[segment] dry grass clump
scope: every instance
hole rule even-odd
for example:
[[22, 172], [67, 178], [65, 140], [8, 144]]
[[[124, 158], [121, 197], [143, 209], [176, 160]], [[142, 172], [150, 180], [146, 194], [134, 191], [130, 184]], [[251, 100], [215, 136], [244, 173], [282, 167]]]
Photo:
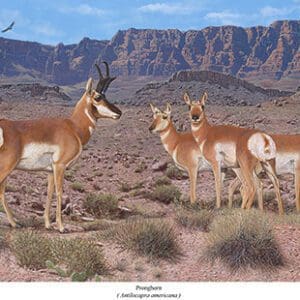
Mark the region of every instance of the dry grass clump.
[[111, 194], [100, 193], [98, 194], [97, 194], [92, 193], [88, 194], [84, 201], [83, 205], [87, 212], [98, 218], [101, 217], [115, 216], [118, 212], [119, 211], [118, 206], [118, 198], [115, 196]]
[[10, 243], [11, 250], [16, 257], [19, 265], [37, 270], [47, 268], [54, 270], [59, 276], [66, 277], [71, 277], [72, 280], [79, 281], [85, 280], [97, 274], [100, 275], [109, 273], [101, 248], [90, 239], [77, 238], [71, 239], [53, 238], [55, 239], [48, 238], [33, 231], [21, 231], [14, 235]]
[[293, 213], [290, 213], [282, 215], [276, 215], [275, 220], [274, 219], [275, 224], [281, 224], [296, 225], [300, 225], [300, 214], [292, 212]]
[[212, 210], [203, 209], [197, 210], [178, 209], [176, 213], [176, 220], [178, 223], [184, 227], [194, 229], [198, 229], [206, 232], [208, 229], [214, 217], [214, 214]]
[[120, 191], [124, 192], [128, 192], [132, 190], [132, 188], [130, 184], [126, 182], [123, 182], [120, 187]]
[[6, 236], [6, 232], [2, 230], [0, 230], [0, 250], [6, 248], [7, 246], [8, 245]]
[[79, 191], [77, 192], [83, 193], [85, 190], [84, 185], [82, 183], [78, 182], [74, 182], [69, 186], [75, 191]]
[[173, 227], [168, 223], [160, 219], [136, 219], [132, 220], [128, 220], [120, 225], [116, 226], [108, 232], [105, 233], [106, 238], [112, 238], [119, 244], [122, 249], [132, 250], [141, 255], [150, 257], [152, 259], [156, 259], [177, 260], [181, 253]]
[[159, 201], [164, 203], [166, 204], [170, 204], [168, 203], [179, 201], [181, 194], [180, 190], [175, 186], [171, 184], [172, 185], [160, 185], [156, 186], [154, 190], [151, 192], [148, 195], [151, 200]]
[[99, 275], [108, 274], [108, 268], [105, 261], [103, 253], [100, 247], [93, 242], [92, 240], [80, 238], [66, 239], [59, 238], [52, 241], [52, 250], [54, 257], [54, 263], [58, 261], [57, 265], [66, 266], [66, 273], [71, 275], [74, 274], [79, 274], [83, 277], [89, 278], [97, 274]]
[[270, 270], [283, 265], [283, 258], [277, 243], [274, 238], [271, 226], [267, 217], [262, 213], [256, 210], [245, 211], [243, 210], [232, 210], [228, 215], [224, 214], [215, 218], [210, 227], [210, 231], [208, 235], [208, 245], [203, 255], [213, 262], [218, 258], [227, 265], [234, 271], [240, 268], [250, 267], [256, 269]]
[[166, 176], [160, 176], [162, 177], [158, 177], [154, 183], [154, 186], [169, 185], [171, 185], [172, 181]]
[[32, 269], [41, 269], [46, 268], [46, 260], [55, 260], [51, 248], [51, 240], [43, 236], [32, 231], [18, 231], [12, 238], [10, 245], [11, 249], [15, 256], [19, 265]]
[[110, 226], [114, 225], [113, 221], [102, 219], [96, 219], [96, 220], [88, 222], [83, 223], [81, 224], [82, 228], [86, 231], [90, 231], [105, 230], [109, 228]]
[[166, 176], [171, 179], [175, 179], [180, 180], [186, 178], [186, 175], [178, 168], [174, 165], [168, 165], [167, 169], [165, 173]]

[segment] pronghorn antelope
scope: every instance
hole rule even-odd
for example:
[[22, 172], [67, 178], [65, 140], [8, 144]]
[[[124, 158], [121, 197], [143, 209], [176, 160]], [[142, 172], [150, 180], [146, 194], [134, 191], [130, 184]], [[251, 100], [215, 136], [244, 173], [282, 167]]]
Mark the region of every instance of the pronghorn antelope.
[[189, 107], [190, 111], [192, 133], [196, 141], [203, 156], [212, 167], [215, 179], [216, 197], [216, 205], [218, 209], [221, 205], [221, 191], [222, 183], [221, 168], [232, 168], [243, 184], [242, 191], [243, 202], [241, 207], [245, 208], [247, 202], [251, 202], [256, 190], [260, 183], [257, 178], [256, 173], [259, 163], [262, 162], [261, 166], [263, 167], [270, 178], [276, 190], [279, 212], [283, 214], [283, 208], [282, 201], [280, 196], [278, 179], [275, 174], [274, 165], [271, 160], [275, 158], [276, 152], [276, 147], [274, 142], [271, 137], [266, 134], [253, 129], [240, 128], [235, 126], [223, 125], [213, 126], [207, 121], [204, 109], [208, 96], [205, 92], [201, 100], [196, 101], [192, 101], [187, 93], [184, 93], [184, 100]]
[[110, 84], [115, 78], [109, 76], [109, 69], [108, 64], [104, 62], [107, 74], [105, 78], [102, 74], [100, 68], [96, 65], [100, 77], [96, 89], [92, 89], [92, 78], [88, 79], [85, 92], [77, 104], [70, 118], [44, 118], [35, 120], [15, 121], [4, 119], [0, 120], [0, 195], [4, 209], [6, 213], [11, 226], [16, 227], [16, 223], [4, 197], [6, 178], [14, 169], [32, 171], [45, 171], [49, 172], [48, 179], [48, 192], [44, 216], [45, 220], [45, 227], [50, 229], [50, 213], [51, 201], [55, 187], [57, 199], [56, 218], [57, 225], [60, 232], [64, 231], [62, 220], [61, 211], [64, 173], [66, 168], [76, 161], [82, 151], [82, 146], [88, 142], [96, 125], [97, 118], [106, 118], [119, 119], [121, 116], [121, 111], [114, 105], [108, 102], [105, 96], [105, 92]]
[[[277, 175], [289, 174], [294, 174], [295, 196], [296, 208], [297, 212], [300, 212], [300, 135], [270, 135], [274, 141], [276, 145], [276, 150], [275, 167]], [[240, 187], [241, 183], [238, 181], [234, 181], [234, 182], [231, 186], [229, 194], [229, 205], [231, 208], [234, 192]], [[262, 193], [262, 188], [263, 187], [259, 186], [258, 193], [258, 200], [261, 207], [262, 205], [262, 200], [263, 196]], [[247, 203], [247, 207], [251, 207], [253, 203], [253, 198], [251, 202]]]
[[153, 121], [149, 128], [149, 132], [158, 132], [160, 135], [162, 143], [165, 149], [171, 156], [177, 167], [184, 170], [188, 172], [190, 180], [190, 199], [191, 203], [195, 203], [196, 199], [196, 186], [197, 176], [199, 165], [202, 165], [200, 161], [201, 159], [201, 153], [195, 141], [191, 132], [181, 133], [177, 131], [172, 121], [171, 116], [171, 107], [168, 103], [166, 110], [162, 111], [156, 107], [150, 104], [153, 114]]

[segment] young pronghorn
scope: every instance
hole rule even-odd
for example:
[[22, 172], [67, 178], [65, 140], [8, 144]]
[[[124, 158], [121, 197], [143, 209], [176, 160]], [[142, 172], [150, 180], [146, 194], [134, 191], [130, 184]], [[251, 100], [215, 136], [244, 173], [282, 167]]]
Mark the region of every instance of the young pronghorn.
[[153, 121], [149, 128], [149, 132], [158, 132], [160, 135], [162, 143], [167, 152], [171, 155], [177, 167], [186, 171], [187, 171], [190, 179], [190, 199], [191, 203], [195, 203], [196, 199], [196, 187], [197, 175], [200, 164], [203, 170], [206, 167], [200, 162], [201, 158], [201, 153], [196, 142], [195, 141], [191, 132], [179, 133], [176, 129], [172, 121], [171, 116], [171, 107], [168, 103], [165, 111], [162, 111], [156, 107], [150, 104], [153, 114]]
[[279, 183], [275, 173], [273, 160], [276, 153], [276, 147], [274, 142], [271, 137], [266, 134], [253, 129], [249, 129], [226, 125], [220, 125], [216, 126], [210, 125], [206, 118], [204, 110], [206, 101], [208, 97], [206, 92], [201, 99], [197, 101], [192, 101], [187, 93], [184, 93], [184, 99], [190, 110], [191, 123], [192, 133], [204, 158], [209, 162], [213, 170], [215, 179], [216, 197], [216, 205], [218, 209], [221, 205], [221, 190], [222, 184], [221, 167], [232, 168], [243, 184], [242, 192], [243, 200], [242, 207], [245, 208], [247, 203], [253, 201], [252, 199], [255, 195], [256, 190], [260, 184], [256, 176], [256, 169], [260, 162], [270, 178], [276, 190], [279, 213], [283, 213], [283, 207], [279, 189]]
[[[289, 174], [294, 174], [295, 196], [296, 210], [300, 213], [300, 135], [270, 135], [274, 141], [276, 145], [276, 150], [275, 167], [277, 175]], [[241, 186], [241, 182], [237, 181], [234, 181], [230, 188], [229, 195], [229, 207], [233, 206], [232, 205], [233, 197], [234, 192]], [[263, 206], [262, 200], [263, 198], [263, 192], [261, 186], [259, 186], [258, 191], [258, 197], [259, 205]], [[251, 207], [253, 203], [253, 198], [251, 202], [247, 203], [247, 207]]]
[[46, 171], [49, 173], [48, 178], [48, 192], [44, 216], [45, 220], [45, 227], [50, 229], [50, 213], [51, 201], [55, 187], [57, 199], [56, 218], [57, 225], [60, 232], [64, 231], [62, 220], [61, 212], [64, 172], [79, 156], [82, 150], [82, 146], [88, 142], [95, 127], [98, 118], [106, 118], [119, 119], [121, 116], [121, 111], [115, 106], [106, 100], [105, 93], [109, 85], [115, 78], [109, 76], [109, 69], [107, 63], [105, 62], [107, 77], [103, 76], [99, 67], [97, 66], [100, 78], [96, 89], [92, 89], [92, 78], [88, 80], [85, 93], [77, 104], [70, 118], [44, 118], [35, 120], [15, 121], [4, 119], [0, 120], [0, 141], [1, 145], [0, 152], [0, 195], [4, 209], [6, 213], [11, 226], [16, 227], [16, 223], [4, 197], [6, 178], [14, 169], [32, 171]]

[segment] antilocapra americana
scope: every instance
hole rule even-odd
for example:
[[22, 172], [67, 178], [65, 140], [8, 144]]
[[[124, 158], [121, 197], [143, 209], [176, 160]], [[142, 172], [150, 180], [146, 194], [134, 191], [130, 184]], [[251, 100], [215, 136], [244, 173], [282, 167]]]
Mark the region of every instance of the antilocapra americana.
[[255, 195], [259, 182], [256, 176], [256, 169], [260, 162], [264, 162], [261, 165], [271, 179], [276, 191], [278, 204], [279, 213], [283, 213], [283, 204], [280, 196], [279, 185], [272, 162], [276, 154], [276, 147], [274, 142], [271, 137], [256, 130], [227, 125], [223, 125], [213, 126], [208, 123], [204, 110], [206, 101], [208, 97], [206, 92], [199, 101], [192, 101], [187, 93], [184, 93], [184, 100], [189, 107], [190, 111], [192, 133], [196, 141], [203, 156], [209, 163], [212, 167], [215, 179], [216, 197], [216, 205], [218, 209], [221, 205], [221, 188], [222, 184], [221, 167], [232, 168], [243, 184], [242, 194], [243, 200], [242, 207], [245, 208], [247, 203], [251, 202]]
[[196, 184], [198, 171], [211, 170], [211, 166], [203, 158], [200, 150], [191, 132], [186, 132], [182, 133], [177, 131], [171, 119], [171, 105], [167, 103], [167, 108], [163, 111], [156, 107], [150, 104], [153, 114], [153, 120], [149, 128], [149, 132], [156, 132], [160, 134], [162, 143], [165, 149], [170, 155], [178, 168], [188, 172], [190, 181], [190, 199], [191, 203], [195, 203], [196, 199]]
[[149, 132], [158, 132], [160, 135], [162, 143], [167, 152], [170, 154], [177, 167], [184, 170], [188, 172], [190, 180], [190, 197], [191, 203], [195, 203], [196, 199], [196, 187], [197, 175], [199, 167], [201, 157], [201, 153], [195, 141], [191, 132], [187, 132], [183, 133], [177, 132], [171, 119], [171, 107], [168, 103], [166, 110], [162, 111], [156, 107], [150, 104], [153, 114], [153, 121], [149, 128]]
[[[296, 210], [300, 213], [300, 135], [270, 135], [274, 141], [276, 145], [276, 153], [275, 164], [276, 174], [280, 175], [287, 174], [294, 174], [295, 196]], [[231, 208], [233, 197], [234, 191], [239, 188], [241, 183], [239, 181], [235, 181], [231, 186], [229, 194], [229, 205]], [[262, 189], [259, 185], [258, 191], [259, 205], [262, 206]], [[253, 203], [253, 198], [251, 202], [247, 203], [247, 207], [251, 207]]]
[[16, 223], [4, 197], [6, 178], [14, 169], [32, 171], [45, 171], [49, 172], [48, 179], [48, 192], [44, 216], [45, 220], [45, 227], [50, 229], [50, 213], [51, 201], [55, 187], [57, 199], [56, 218], [57, 225], [60, 232], [64, 232], [61, 213], [61, 209], [63, 185], [64, 173], [67, 167], [74, 163], [81, 153], [83, 147], [89, 140], [99, 118], [104, 118], [119, 119], [122, 113], [116, 106], [108, 102], [105, 96], [105, 93], [109, 85], [116, 77], [109, 77], [109, 69], [108, 64], [104, 62], [107, 74], [105, 78], [102, 74], [100, 68], [96, 65], [100, 77], [96, 89], [92, 89], [92, 78], [88, 79], [85, 92], [77, 104], [70, 118], [44, 118], [35, 120], [15, 121], [4, 119], [0, 120], [0, 140], [1, 144], [0, 153], [0, 196], [5, 211], [11, 226], [16, 227]]

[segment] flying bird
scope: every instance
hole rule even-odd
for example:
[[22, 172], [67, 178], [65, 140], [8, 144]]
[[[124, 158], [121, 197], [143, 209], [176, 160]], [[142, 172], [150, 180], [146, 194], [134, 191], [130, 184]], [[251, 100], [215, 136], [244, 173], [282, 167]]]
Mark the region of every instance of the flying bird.
[[13, 27], [15, 23], [15, 21], [13, 21], [9, 26], [1, 31], [3, 33], [8, 32], [6, 31], [12, 30]]

